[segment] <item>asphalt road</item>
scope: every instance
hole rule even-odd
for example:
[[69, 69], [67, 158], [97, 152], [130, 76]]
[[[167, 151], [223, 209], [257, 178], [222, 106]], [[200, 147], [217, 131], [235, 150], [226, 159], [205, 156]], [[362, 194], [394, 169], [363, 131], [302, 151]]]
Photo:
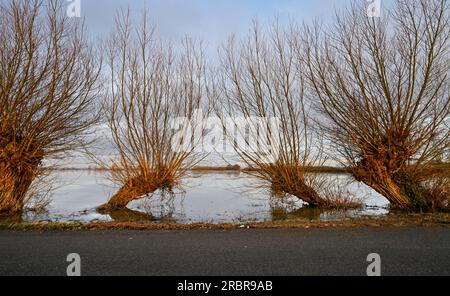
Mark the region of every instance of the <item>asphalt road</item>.
[[0, 231], [0, 275], [66, 275], [66, 269], [69, 263], [65, 261], [69, 253], [78, 253], [81, 258], [81, 275], [234, 275], [366, 275], [367, 264], [366, 260], [369, 253], [378, 253], [381, 257], [381, 275], [450, 275], [450, 228], [395, 228], [374, 229], [362, 228], [360, 229], [296, 229], [258, 230], [252, 229], [225, 231], [103, 231], [77, 232], [24, 232]]

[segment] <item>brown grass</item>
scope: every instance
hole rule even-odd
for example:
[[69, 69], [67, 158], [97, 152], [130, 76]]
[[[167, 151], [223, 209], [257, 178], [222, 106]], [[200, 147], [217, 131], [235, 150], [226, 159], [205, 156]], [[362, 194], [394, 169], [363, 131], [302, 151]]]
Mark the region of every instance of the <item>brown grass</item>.
[[446, 176], [438, 175], [438, 176], [428, 180], [424, 182], [424, 186], [431, 196], [430, 201], [432, 209], [436, 209], [444, 211], [450, 211], [450, 177]]
[[79, 231], [88, 230], [92, 231], [99, 230], [139, 230], [143, 231], [168, 230], [228, 230], [251, 229], [279, 229], [296, 228], [300, 229], [321, 228], [338, 228], [383, 227], [450, 227], [450, 214], [441, 213], [439, 214], [411, 214], [389, 215], [385, 217], [372, 217], [350, 218], [339, 221], [313, 221], [302, 219], [277, 221], [257, 222], [238, 224], [227, 223], [221, 224], [207, 224], [203, 223], [187, 224], [163, 223], [121, 222], [95, 222], [86, 224], [76, 223], [0, 223], [0, 229], [20, 231]]
[[363, 207], [363, 202], [361, 198], [357, 197], [352, 194], [343, 186], [338, 184], [338, 180], [333, 182], [323, 190], [322, 204], [323, 203], [322, 207], [330, 209], [357, 209]]

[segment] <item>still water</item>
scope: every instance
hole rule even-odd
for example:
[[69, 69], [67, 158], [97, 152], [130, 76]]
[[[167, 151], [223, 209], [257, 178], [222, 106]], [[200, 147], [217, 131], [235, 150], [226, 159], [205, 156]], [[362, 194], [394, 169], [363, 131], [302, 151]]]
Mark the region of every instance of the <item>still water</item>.
[[28, 222], [37, 221], [58, 221], [62, 222], [75, 221], [81, 222], [100, 221], [145, 221], [185, 223], [222, 223], [231, 222], [235, 223], [257, 221], [279, 220], [293, 218], [301, 218], [311, 220], [339, 220], [348, 217], [375, 215], [387, 215], [388, 201], [365, 185], [355, 182], [351, 182], [350, 176], [343, 174], [327, 174], [326, 177], [345, 186], [350, 193], [363, 199], [364, 207], [358, 210], [332, 211], [311, 210], [303, 207], [303, 203], [292, 197], [278, 198], [271, 195], [258, 180], [243, 173], [236, 172], [200, 173], [192, 173], [184, 179], [181, 187], [172, 193], [156, 192], [151, 196], [130, 203], [127, 210], [106, 214], [100, 214], [95, 211], [95, 207], [105, 203], [118, 187], [111, 183], [103, 172], [79, 171], [56, 172], [56, 188], [52, 194], [51, 201], [45, 212], [37, 213], [25, 213], [23, 219]]

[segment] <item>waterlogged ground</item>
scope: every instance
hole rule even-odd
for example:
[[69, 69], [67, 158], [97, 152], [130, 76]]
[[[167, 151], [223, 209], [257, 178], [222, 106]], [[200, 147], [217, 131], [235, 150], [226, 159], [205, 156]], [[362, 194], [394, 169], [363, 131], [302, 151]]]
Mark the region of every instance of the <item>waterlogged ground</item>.
[[151, 196], [131, 203], [127, 210], [111, 213], [106, 215], [97, 213], [94, 208], [105, 202], [117, 190], [117, 186], [108, 181], [104, 173], [85, 171], [64, 171], [55, 173], [56, 177], [56, 189], [53, 193], [52, 200], [45, 212], [37, 213], [29, 212], [23, 215], [24, 222], [45, 221], [54, 221], [63, 222], [76, 221], [80, 222], [103, 221], [145, 221], [185, 223], [214, 223], [262, 221], [302, 218], [313, 220], [340, 220], [345, 218], [372, 215], [384, 215], [388, 213], [386, 200], [366, 186], [362, 184], [350, 181], [350, 177], [346, 175], [328, 174], [324, 175], [327, 179], [332, 180], [348, 189], [350, 193], [363, 199], [365, 206], [361, 210], [329, 211], [313, 210], [304, 208], [302, 203], [295, 198], [291, 197], [280, 198], [272, 197], [259, 181], [242, 173], [237, 172], [199, 173], [192, 173], [184, 180], [181, 188], [177, 189], [172, 193], [157, 192]]

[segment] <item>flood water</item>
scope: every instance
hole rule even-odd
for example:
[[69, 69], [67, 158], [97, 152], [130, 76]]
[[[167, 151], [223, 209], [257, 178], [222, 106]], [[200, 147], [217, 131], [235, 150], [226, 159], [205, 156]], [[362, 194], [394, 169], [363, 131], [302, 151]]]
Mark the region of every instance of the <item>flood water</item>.
[[130, 203], [128, 209], [108, 214], [100, 214], [95, 211], [96, 207], [106, 202], [118, 187], [108, 181], [105, 174], [101, 172], [81, 171], [63, 171], [56, 173], [57, 187], [51, 196], [51, 202], [44, 212], [39, 213], [27, 212], [22, 218], [27, 222], [39, 221], [78, 222], [105, 221], [140, 221], [169, 222], [186, 224], [191, 223], [235, 223], [257, 221], [264, 221], [300, 218], [311, 220], [339, 220], [349, 217], [373, 215], [386, 215], [388, 202], [381, 196], [366, 186], [357, 182], [349, 183], [351, 177], [344, 174], [328, 174], [325, 176], [347, 187], [349, 192], [363, 199], [364, 207], [358, 210], [334, 211], [327, 211], [308, 209], [297, 199], [293, 197], [273, 197], [258, 180], [243, 173], [236, 172], [200, 173], [192, 173], [184, 179], [180, 188], [171, 193], [156, 192], [151, 196]]

